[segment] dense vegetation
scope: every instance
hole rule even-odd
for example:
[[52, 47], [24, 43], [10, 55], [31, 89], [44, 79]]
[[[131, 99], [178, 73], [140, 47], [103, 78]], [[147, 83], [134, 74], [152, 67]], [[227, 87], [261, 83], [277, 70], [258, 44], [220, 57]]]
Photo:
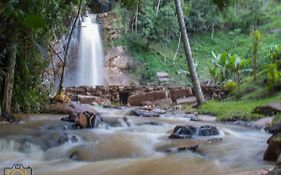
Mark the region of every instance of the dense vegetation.
[[[182, 0], [185, 20], [196, 65], [200, 80], [212, 79], [214, 83], [223, 86], [230, 94], [227, 101], [239, 100], [234, 103], [236, 104], [244, 100], [250, 104], [257, 99], [261, 99], [266, 96], [269, 102], [275, 92], [280, 90], [281, 65], [281, 23], [280, 18], [281, 4], [280, 0], [229, 0], [225, 1], [217, 0], [210, 1], [206, 0]], [[46, 1], [37, 0], [35, 4], [33, 0], [21, 1], [0, 1], [0, 20], [3, 27], [0, 28], [0, 43], [0, 89], [2, 102], [7, 98], [6, 92], [12, 92], [12, 109], [16, 112], [35, 112], [39, 110], [40, 104], [46, 100], [49, 93], [46, 84], [46, 76], [50, 67], [51, 58], [54, 54], [53, 47], [60, 38], [69, 38], [69, 30], [79, 10], [79, 0], [65, 1], [58, 1], [54, 0]], [[153, 0], [119, 0], [106, 8], [102, 6], [102, 11], [111, 9], [116, 20], [110, 22], [122, 35], [116, 40], [105, 43], [108, 48], [115, 46], [124, 45], [129, 48], [132, 56], [141, 66], [132, 72], [141, 83], [155, 85], [156, 72], [164, 71], [169, 73], [172, 85], [190, 85], [189, 72], [182, 45], [175, 5], [173, 1]], [[201, 112], [209, 112], [221, 115], [211, 109], [220, 107], [221, 103], [212, 101], [201, 108]], [[96, 3], [105, 4], [112, 1], [92, 1], [88, 0], [87, 3], [94, 7]], [[9, 80], [13, 80], [11, 84], [13, 91], [7, 90]], [[1, 103], [1, 112], [5, 108], [5, 104]], [[87, 9], [84, 2], [82, 10]], [[257, 100], [256, 106], [263, 102]], [[246, 114], [251, 109], [246, 109]]]
[[[226, 120], [234, 118], [240, 118], [247, 119], [261, 117], [260, 115], [251, 115], [254, 108], [272, 101], [278, 101], [280, 96], [275, 94], [280, 90], [280, 86], [281, 68], [280, 64], [281, 52], [281, 30], [280, 16], [281, 6], [280, 1], [276, 0], [223, 1], [190, 0], [188, 1], [182, 1], [184, 8], [185, 19], [188, 32], [190, 36], [191, 45], [199, 76], [201, 80], [212, 79], [214, 83], [223, 86], [225, 90], [229, 92], [229, 97], [223, 102], [212, 101], [202, 106], [199, 111], [205, 113], [210, 113], [218, 115], [220, 120]], [[171, 85], [191, 85], [190, 80], [185, 78], [190, 74], [185, 63], [184, 51], [179, 39], [180, 35], [176, 22], [175, 9], [173, 2], [161, 1], [138, 1], [138, 3], [124, 3], [116, 7], [113, 12], [118, 18], [119, 23], [115, 23], [116, 27], [120, 29], [123, 35], [117, 40], [108, 44], [109, 46], [124, 45], [128, 47], [134, 59], [142, 63], [142, 66], [134, 72], [141, 82], [145, 84], [157, 84], [156, 77], [156, 72], [163, 71], [168, 72], [171, 78]], [[233, 106], [233, 110], [229, 110], [229, 106]]]
[[[195, 62], [197, 63], [199, 75], [202, 80], [211, 78], [209, 73], [209, 69], [212, 64], [212, 52], [218, 54], [225, 51], [231, 54], [236, 54], [243, 58], [252, 58], [253, 54], [254, 31], [260, 34], [260, 41], [258, 41], [258, 47], [256, 51], [257, 58], [257, 69], [262, 70], [264, 64], [270, 62], [269, 55], [271, 50], [279, 44], [280, 32], [277, 32], [281, 25], [278, 19], [280, 6], [280, 2], [275, 0], [267, 1], [262, 0], [242, 1], [236, 1], [227, 6], [222, 9], [218, 6], [210, 1], [201, 0], [197, 1], [184, 1], [184, 8], [186, 23], [191, 39], [192, 49], [194, 53]], [[181, 85], [190, 83], [186, 79], [187, 69], [182, 48], [180, 48], [179, 53], [176, 54], [179, 36], [177, 20], [175, 14], [174, 6], [173, 2], [151, 1], [139, 1], [138, 8], [134, 3], [132, 8], [117, 7], [113, 10], [122, 22], [115, 25], [123, 31], [123, 36], [112, 45], [125, 45], [129, 47], [134, 57], [138, 60], [145, 63], [142, 69], [147, 71], [139, 71], [142, 78], [148, 82], [153, 82], [156, 71], [167, 71], [172, 77], [173, 82]]]
[[[48, 96], [48, 88], [45, 86], [46, 76], [50, 61], [53, 54], [52, 49], [54, 43], [60, 38], [67, 33], [68, 27], [72, 22], [74, 13], [76, 10], [78, 1], [58, 1], [54, 0], [46, 1], [36, 1], [36, 4], [33, 0], [20, 1], [14, 0], [16, 1], [0, 1], [0, 20], [2, 26], [0, 30], [0, 40], [1, 44], [0, 49], [0, 75], [1, 109], [9, 111], [10, 102], [12, 105], [13, 111], [20, 112], [35, 112], [39, 110], [40, 104], [46, 100]], [[12, 104], [10, 99], [13, 95]]]

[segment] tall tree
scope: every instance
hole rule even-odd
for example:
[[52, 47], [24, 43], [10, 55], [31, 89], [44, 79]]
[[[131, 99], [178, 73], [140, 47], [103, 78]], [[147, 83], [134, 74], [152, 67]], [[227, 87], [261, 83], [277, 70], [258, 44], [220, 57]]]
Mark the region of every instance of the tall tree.
[[197, 74], [196, 71], [192, 55], [192, 53], [188, 36], [184, 19], [184, 17], [182, 9], [180, 0], [175, 0], [176, 10], [181, 33], [183, 42], [184, 44], [184, 49], [186, 57], [186, 59], [189, 69], [192, 81], [193, 87], [194, 92], [197, 100], [197, 104], [200, 105], [204, 103], [205, 101], [200, 84], [200, 82]]
[[11, 38], [11, 44], [9, 48], [9, 54], [7, 72], [6, 70], [5, 77], [3, 95], [3, 105], [2, 103], [3, 111], [1, 112], [1, 116], [5, 119], [9, 121], [13, 121], [14, 119], [12, 115], [11, 114], [11, 107], [13, 91], [14, 83], [14, 75], [16, 62], [17, 56], [17, 48], [16, 44], [17, 40], [17, 32], [14, 28], [14, 34]]

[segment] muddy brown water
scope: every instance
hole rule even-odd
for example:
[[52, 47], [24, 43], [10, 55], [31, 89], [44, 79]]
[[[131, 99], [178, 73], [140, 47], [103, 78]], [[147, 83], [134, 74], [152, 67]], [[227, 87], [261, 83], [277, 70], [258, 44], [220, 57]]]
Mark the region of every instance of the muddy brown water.
[[[193, 122], [187, 117], [178, 112], [158, 118], [147, 118], [128, 116], [128, 123], [121, 119], [127, 114], [129, 109], [109, 109], [97, 108], [107, 123], [103, 123], [97, 129], [70, 130], [70, 124], [60, 121], [61, 116], [55, 115], [32, 115], [28, 119], [18, 124], [6, 125], [1, 126], [0, 131], [0, 169], [3, 169], [17, 163], [32, 167], [34, 175], [47, 175], [51, 174], [62, 175], [75, 175], [79, 174], [88, 175], [185, 175], [192, 174], [197, 175], [237, 174], [249, 171], [249, 172], [261, 169], [271, 169], [273, 164], [262, 160], [263, 153], [267, 146], [266, 141], [269, 135], [261, 131], [239, 126], [227, 125], [219, 123], [197, 122]], [[220, 132], [220, 136], [206, 137], [195, 137], [191, 139], [186, 139], [172, 140], [167, 138], [174, 127], [179, 124], [183, 125], [187, 124], [195, 126], [208, 125], [216, 126]], [[184, 151], [169, 153], [164, 152], [166, 149], [175, 148], [183, 145], [186, 146], [195, 144], [201, 144], [197, 151], [193, 152], [188, 150]], [[221, 142], [205, 143], [206, 139], [222, 138]], [[0, 174], [4, 172], [0, 170]]]

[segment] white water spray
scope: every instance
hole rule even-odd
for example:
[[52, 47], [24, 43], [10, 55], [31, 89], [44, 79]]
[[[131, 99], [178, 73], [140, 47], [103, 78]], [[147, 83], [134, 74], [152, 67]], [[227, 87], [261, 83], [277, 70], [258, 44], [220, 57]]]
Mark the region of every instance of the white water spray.
[[83, 18], [81, 25], [80, 38], [78, 58], [77, 81], [76, 86], [87, 85], [89, 86], [104, 85], [104, 53], [102, 41], [101, 37], [101, 33], [99, 29], [99, 24], [96, 23], [96, 15], [92, 14], [88, 14], [87, 16]]

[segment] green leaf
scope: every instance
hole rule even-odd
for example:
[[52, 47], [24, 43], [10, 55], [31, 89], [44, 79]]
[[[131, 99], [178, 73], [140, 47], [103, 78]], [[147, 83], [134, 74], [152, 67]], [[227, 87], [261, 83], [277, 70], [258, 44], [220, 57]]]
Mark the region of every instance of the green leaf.
[[46, 25], [46, 21], [43, 17], [36, 15], [28, 15], [24, 17], [23, 22], [23, 23], [25, 26], [33, 29], [42, 28]]
[[225, 66], [227, 63], [228, 53], [227, 52], [223, 52], [220, 56], [219, 60], [219, 64], [223, 66]]

